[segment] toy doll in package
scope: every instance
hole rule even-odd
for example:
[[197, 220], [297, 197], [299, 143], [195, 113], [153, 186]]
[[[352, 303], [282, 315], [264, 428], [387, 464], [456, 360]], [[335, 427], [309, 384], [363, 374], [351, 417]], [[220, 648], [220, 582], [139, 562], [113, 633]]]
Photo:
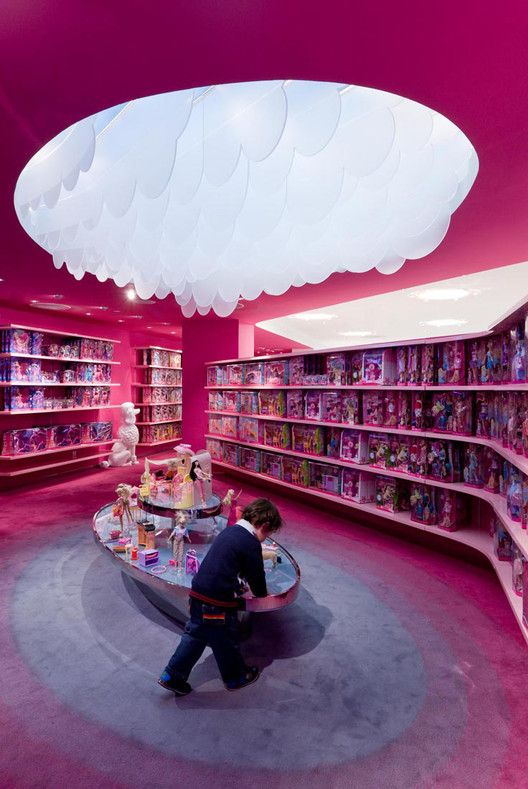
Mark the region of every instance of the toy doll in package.
[[446, 384], [465, 384], [465, 353], [463, 341], [456, 340], [447, 342], [437, 346], [438, 352], [437, 375], [439, 385]]
[[304, 419], [304, 398], [302, 390], [287, 391], [287, 417], [293, 419]]
[[322, 418], [322, 413], [321, 392], [315, 391], [307, 391], [305, 394], [305, 419], [312, 419], [320, 422]]
[[[397, 427], [398, 423], [398, 397], [399, 393], [395, 392], [386, 392], [384, 395], [384, 426], [391, 427]], [[367, 393], [367, 397], [370, 394], [376, 394], [374, 393]]]
[[207, 368], [207, 386], [220, 386], [224, 384], [223, 375], [223, 368], [220, 366], [212, 366]]
[[389, 436], [389, 442], [387, 455], [386, 460], [386, 469], [394, 469], [397, 467], [398, 459], [400, 448], [400, 437], [393, 435]]
[[278, 361], [264, 362], [264, 369], [265, 385], [288, 385], [288, 360], [280, 360]]
[[398, 445], [395, 469], [404, 473], [408, 473], [409, 469], [409, 461], [410, 441], [407, 436], [398, 437]]
[[345, 499], [355, 501], [359, 501], [359, 488], [360, 472], [355, 469], [344, 468], [342, 471], [342, 479], [341, 496]]
[[435, 365], [434, 361], [435, 359], [434, 346], [429, 344], [421, 345], [421, 380], [422, 384], [431, 385], [435, 383]]
[[368, 391], [363, 393], [363, 423], [366, 425], [382, 426], [384, 423], [384, 394], [381, 392], [372, 392]]
[[222, 429], [221, 434], [227, 437], [233, 438], [237, 438], [237, 426], [238, 421], [236, 417], [226, 416], [222, 416]]
[[309, 467], [309, 461], [286, 456], [283, 460], [283, 480], [290, 483], [304, 488], [309, 487], [310, 482]]
[[260, 472], [260, 451], [244, 447], [240, 447], [240, 464], [241, 468], [254, 472]]
[[263, 422], [263, 438], [262, 443], [266, 445], [279, 449], [287, 449], [291, 448], [291, 427], [288, 423], [274, 422]]
[[522, 474], [516, 470], [511, 475], [508, 486], [506, 498], [508, 515], [512, 520], [520, 522], [522, 518]]
[[464, 448], [464, 461], [463, 478], [466, 485], [474, 487], [482, 487], [484, 483], [483, 466], [482, 447], [476, 444], [466, 444]]
[[227, 379], [226, 384], [233, 386], [237, 386], [242, 385], [243, 381], [243, 364], [230, 364], [226, 366]]
[[494, 493], [499, 493], [499, 483], [500, 465], [498, 457], [494, 450], [488, 447], [483, 447], [482, 460], [483, 479], [484, 481], [483, 488]]
[[279, 417], [283, 417], [286, 412], [286, 399], [283, 391], [273, 391], [263, 390], [258, 393], [259, 409], [259, 413], [263, 415]]
[[271, 477], [282, 480], [283, 476], [283, 456], [272, 453], [262, 452], [261, 455], [261, 461], [262, 473]]
[[304, 382], [305, 365], [304, 360], [304, 356], [294, 356], [289, 359], [289, 385], [302, 385]]
[[222, 435], [222, 418], [223, 417], [211, 414], [210, 413], [208, 423], [208, 432], [212, 434]]
[[238, 421], [238, 429], [239, 433], [238, 436], [240, 440], [249, 443], [259, 443], [259, 422], [257, 419], [240, 417]]
[[376, 507], [385, 511], [394, 512], [404, 511], [409, 509], [409, 502], [406, 484], [400, 480], [391, 477], [377, 476], [375, 482], [376, 488], [375, 497]]
[[363, 370], [363, 353], [359, 351], [352, 352], [349, 358], [349, 367], [348, 376], [349, 382], [353, 385], [361, 383]]
[[368, 436], [362, 431], [348, 430], [346, 429], [342, 431], [341, 440], [340, 457], [345, 460], [359, 464], [366, 463], [368, 459]]
[[210, 454], [212, 459], [223, 461], [222, 442], [216, 439], [206, 438], [206, 449]]
[[411, 426], [411, 393], [409, 392], [401, 391], [397, 393], [397, 427], [403, 429], [409, 429]]
[[411, 488], [410, 501], [411, 511], [411, 520], [428, 525], [434, 525], [437, 519], [436, 504], [436, 492], [435, 488], [425, 485], [412, 483]]
[[387, 466], [387, 461], [389, 454], [389, 437], [385, 434], [370, 434], [368, 442], [368, 461], [369, 465], [379, 468], [385, 469]]
[[340, 423], [342, 420], [342, 398], [340, 392], [323, 392], [321, 397], [322, 413], [322, 417], [323, 421]]
[[240, 409], [240, 393], [228, 390], [223, 393], [223, 406], [222, 410], [234, 412], [238, 412]]
[[512, 561], [513, 551], [513, 544], [511, 536], [501, 524], [497, 524], [494, 537], [494, 548], [497, 558], [501, 561]]
[[513, 545], [512, 564], [512, 587], [515, 594], [521, 597], [523, 596], [523, 579], [524, 565], [526, 561], [522, 553], [516, 545]]
[[408, 384], [409, 380], [408, 357], [408, 350], [407, 346], [401, 346], [396, 349], [396, 358], [397, 378], [396, 382], [398, 386], [404, 386]]
[[326, 456], [329, 457], [338, 458], [339, 456], [341, 441], [341, 436], [342, 430], [338, 428], [325, 428], [326, 442]]
[[244, 381], [245, 385], [259, 385], [264, 384], [264, 365], [261, 361], [257, 363], [246, 363], [244, 366]]
[[371, 384], [379, 384], [388, 385], [394, 383], [396, 375], [396, 368], [394, 352], [391, 348], [383, 350], [378, 350], [364, 351], [363, 356], [362, 383]]
[[428, 447], [425, 439], [420, 439], [417, 441], [410, 440], [409, 449], [408, 473], [417, 476], [425, 476], [427, 471], [427, 467]]
[[309, 462], [310, 487], [324, 491], [328, 493], [339, 494], [341, 487], [341, 469], [332, 465]]
[[240, 393], [240, 413], [249, 415], [258, 413], [258, 393], [253, 391], [246, 391]]
[[491, 430], [492, 414], [492, 408], [490, 408], [490, 395], [487, 393], [477, 393], [476, 398], [476, 435], [488, 438], [492, 436]]
[[314, 455], [323, 455], [325, 446], [323, 430], [321, 427], [294, 424], [292, 427], [292, 447], [294, 451]]
[[239, 452], [240, 448], [235, 444], [229, 443], [225, 442], [227, 443], [223, 443], [223, 461], [228, 464], [235, 466], [239, 466]]
[[465, 501], [460, 495], [453, 491], [445, 488], [439, 488], [436, 492], [437, 514], [437, 526], [442, 529], [448, 531], [455, 531], [465, 523]]
[[421, 381], [420, 351], [419, 345], [411, 345], [408, 350], [408, 381], [409, 385], [418, 385]]
[[[352, 425], [360, 423], [360, 405], [359, 398], [360, 396], [358, 392], [350, 392], [350, 391], [344, 394], [343, 392], [341, 401], [342, 407], [341, 419], [342, 423]], [[528, 439], [527, 441], [527, 447], [528, 445]]]
[[209, 410], [216, 411], [223, 411], [223, 397], [222, 392], [216, 391], [210, 391], [208, 394], [208, 402]]
[[346, 385], [347, 380], [346, 357], [344, 353], [338, 353], [336, 354], [331, 354], [326, 357], [326, 370], [328, 378], [328, 384], [337, 386]]

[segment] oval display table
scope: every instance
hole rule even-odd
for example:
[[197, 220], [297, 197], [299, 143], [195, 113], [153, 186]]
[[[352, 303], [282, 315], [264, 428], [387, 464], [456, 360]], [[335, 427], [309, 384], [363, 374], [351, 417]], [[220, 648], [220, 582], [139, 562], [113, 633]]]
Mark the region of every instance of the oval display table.
[[[185, 552], [192, 548], [200, 560], [204, 558], [218, 533], [226, 527], [226, 517], [219, 515], [222, 501], [214, 494], [204, 506], [186, 510], [176, 509], [167, 502], [149, 499], [139, 500], [139, 507], [145, 515], [142, 519], [154, 524], [156, 532], [156, 548], [159, 552], [159, 563], [149, 567], [142, 567], [138, 560], [131, 560], [129, 553], [119, 551], [119, 541], [110, 539], [110, 533], [120, 527], [112, 515], [112, 503], [102, 507], [93, 517], [93, 534], [96, 542], [109, 560], [114, 562], [116, 567], [133, 579], [152, 602], [171, 616], [181, 621], [188, 617], [188, 598], [193, 576], [169, 564], [173, 554], [167, 539], [174, 524], [174, 519], [178, 512], [186, 512], [190, 519], [186, 525], [190, 541], [185, 543]], [[296, 561], [286, 549], [276, 543], [277, 549], [277, 562], [274, 566], [270, 559], [264, 560], [268, 597], [256, 598], [248, 595], [241, 598], [241, 610], [247, 612], [261, 612], [278, 610], [294, 602], [298, 594], [300, 582], [300, 570]], [[129, 528], [131, 542], [137, 546], [137, 525], [134, 521]], [[264, 544], [271, 544], [271, 539]]]

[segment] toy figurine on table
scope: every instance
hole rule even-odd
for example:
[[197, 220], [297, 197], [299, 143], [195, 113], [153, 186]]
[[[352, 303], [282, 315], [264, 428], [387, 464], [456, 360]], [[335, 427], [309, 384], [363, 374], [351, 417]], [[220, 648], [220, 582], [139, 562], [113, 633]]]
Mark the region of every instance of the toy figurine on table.
[[121, 482], [117, 487], [115, 492], [117, 493], [118, 497], [112, 506], [112, 516], [119, 519], [121, 532], [123, 532], [123, 518], [126, 517], [128, 524], [132, 523], [134, 519], [131, 509], [131, 499], [133, 491], [132, 486]]
[[205, 505], [206, 501], [204, 493], [204, 482], [211, 482], [211, 477], [204, 472], [198, 460], [193, 460], [189, 474], [190, 478], [194, 484], [195, 500], [196, 502], [196, 488], [198, 488], [200, 505]]
[[238, 502], [242, 493], [242, 489], [235, 497], [235, 493], [234, 489], [229, 489], [221, 502], [224, 506], [229, 508], [226, 526], [234, 526], [238, 520]]
[[177, 517], [175, 525], [168, 539], [170, 545], [172, 545], [173, 559], [178, 570], [183, 570], [184, 542], [186, 540], [190, 542], [190, 538], [186, 526], [188, 519], [187, 513], [180, 512]]

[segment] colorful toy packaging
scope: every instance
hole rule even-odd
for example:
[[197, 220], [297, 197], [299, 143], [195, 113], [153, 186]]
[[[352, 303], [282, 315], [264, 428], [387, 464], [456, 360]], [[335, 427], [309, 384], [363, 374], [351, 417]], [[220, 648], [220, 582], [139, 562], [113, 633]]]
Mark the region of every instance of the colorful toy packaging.
[[[384, 395], [384, 401], [383, 422], [385, 427], [398, 427], [398, 395], [401, 393], [393, 392], [386, 392]], [[374, 393], [366, 393], [370, 395]]]
[[143, 350], [143, 365], [148, 366], [173, 368], [177, 369], [181, 368], [181, 353], [175, 351], [171, 351], [154, 348], [147, 348]]
[[247, 391], [243, 392], [240, 392], [240, 413], [245, 414], [258, 414], [259, 402], [258, 393], [254, 391]]
[[221, 386], [224, 384], [223, 371], [223, 367], [216, 365], [207, 368], [207, 386]]
[[180, 387], [170, 388], [153, 387], [143, 389], [144, 404], [171, 403], [181, 403], [182, 399], [182, 390]]
[[409, 429], [411, 426], [411, 393], [409, 392], [401, 391], [397, 393], [397, 422], [398, 428], [405, 429]]
[[512, 587], [515, 594], [521, 597], [523, 596], [523, 585], [524, 565], [526, 561], [522, 553], [516, 545], [513, 545], [512, 564]]
[[304, 370], [303, 383], [307, 385], [328, 385], [328, 376], [326, 370], [326, 356], [323, 354], [311, 354], [304, 357]]
[[[157, 405], [143, 406], [141, 408], [141, 419], [138, 421], [149, 422], [161, 422], [176, 419], [181, 419], [181, 404], [155, 404]], [[218, 410], [215, 408], [210, 408], [210, 410]], [[222, 402], [220, 397], [220, 406]], [[213, 395], [217, 393], [209, 393]]]
[[208, 420], [208, 433], [216, 435], [223, 435], [223, 431], [222, 416], [210, 414]]
[[216, 439], [206, 438], [206, 449], [210, 454], [212, 459], [223, 461], [223, 448], [222, 442]]
[[524, 323], [520, 323], [511, 331], [511, 346], [512, 350], [511, 363], [511, 374], [510, 378], [512, 383], [521, 383], [526, 381], [526, 341]]
[[328, 384], [337, 386], [346, 385], [347, 381], [347, 374], [346, 355], [343, 353], [337, 353], [335, 354], [331, 354], [326, 357]]
[[[181, 369], [159, 369], [155, 368], [146, 371], [145, 383], [161, 385], [172, 385], [176, 386], [181, 385], [182, 379], [182, 373]], [[108, 365], [93, 365], [94, 369], [94, 376], [96, 381], [99, 374], [99, 380], [109, 380], [110, 376], [110, 369]], [[106, 377], [103, 376], [106, 370]]]
[[227, 385], [234, 386], [238, 386], [243, 384], [244, 373], [244, 369], [242, 364], [237, 363], [235, 364], [230, 364], [226, 365], [224, 372], [224, 381]]
[[221, 434], [226, 437], [233, 438], [237, 438], [238, 432], [237, 430], [238, 426], [238, 421], [237, 417], [227, 416], [222, 416], [222, 429]]
[[363, 423], [366, 425], [383, 426], [385, 417], [384, 400], [384, 396], [383, 392], [368, 391], [363, 393]]
[[427, 468], [428, 448], [426, 439], [421, 438], [415, 441], [411, 439], [409, 445], [408, 473], [414, 476], [426, 476]]
[[375, 485], [375, 502], [377, 508], [390, 512], [395, 512], [404, 511], [409, 509], [409, 500], [407, 486], [402, 480], [397, 479], [380, 475], [376, 476]]
[[249, 443], [260, 443], [259, 438], [259, 420], [252, 418], [241, 417], [238, 420], [238, 437], [241, 441]]
[[318, 421], [322, 421], [322, 403], [321, 392], [309, 390], [305, 394], [305, 419], [312, 419]]
[[468, 508], [466, 498], [454, 491], [444, 488], [439, 488], [436, 492], [437, 518], [437, 526], [442, 529], [448, 531], [454, 531], [466, 524]]
[[310, 487], [324, 491], [333, 494], [339, 494], [341, 489], [341, 468], [326, 464], [309, 462], [309, 467]]
[[512, 561], [513, 553], [513, 542], [511, 536], [501, 524], [497, 522], [494, 535], [494, 548], [497, 558], [501, 561]]
[[508, 515], [512, 520], [520, 522], [522, 519], [522, 501], [523, 497], [522, 484], [522, 474], [516, 470], [512, 472], [507, 489], [507, 494], [506, 498]]
[[266, 385], [288, 385], [288, 360], [280, 360], [278, 361], [264, 362], [264, 377]]
[[256, 450], [245, 447], [240, 447], [240, 467], [249, 471], [260, 473], [260, 450]]
[[283, 456], [263, 451], [261, 453], [261, 473], [268, 476], [281, 480], [283, 477]]
[[400, 450], [400, 437], [391, 435], [389, 438], [389, 443], [388, 450], [386, 458], [386, 469], [396, 469], [397, 467]]
[[395, 355], [393, 349], [386, 349], [384, 350], [372, 350], [363, 352], [362, 383], [367, 384], [374, 384], [389, 385], [395, 383], [396, 373]]
[[306, 488], [310, 486], [309, 461], [297, 458], [285, 456], [283, 460], [283, 480], [291, 484]]
[[409, 381], [408, 356], [408, 346], [401, 346], [396, 349], [396, 360], [397, 378], [396, 382], [398, 386], [406, 386]]
[[368, 437], [365, 432], [346, 429], [342, 431], [341, 438], [340, 455], [341, 459], [360, 464], [366, 463], [368, 459]]
[[436, 501], [436, 490], [432, 487], [418, 483], [411, 483], [410, 493], [411, 520], [428, 525], [435, 525], [437, 520]]
[[228, 390], [222, 393], [223, 405], [222, 410], [227, 411], [234, 412], [238, 412], [240, 409], [240, 393], [234, 391]]
[[260, 385], [265, 383], [264, 376], [264, 365], [261, 361], [257, 363], [244, 363], [244, 385]]
[[438, 440], [429, 442], [427, 457], [427, 467], [426, 476], [439, 481], [450, 482], [458, 481], [460, 477], [460, 470], [459, 451], [457, 445], [449, 441]]
[[287, 417], [293, 419], [304, 419], [304, 396], [301, 390], [287, 391]]
[[65, 447], [75, 445], [81, 443], [81, 426], [78, 424], [69, 424], [67, 425], [59, 425], [48, 428], [48, 445], [50, 448], [55, 447]]
[[446, 384], [465, 384], [465, 356], [464, 341], [454, 340], [436, 346], [437, 350], [437, 377], [439, 385]]
[[321, 396], [322, 420], [328, 422], [342, 423], [342, 398], [340, 392], [323, 392]]
[[[342, 408], [341, 419], [342, 423], [352, 425], [360, 423], [360, 392], [349, 392], [351, 391], [342, 394]], [[527, 441], [527, 449], [528, 447], [528, 439]]]
[[304, 379], [305, 373], [305, 361], [304, 356], [294, 356], [289, 359], [289, 385], [301, 385], [305, 383]]
[[302, 452], [313, 455], [323, 455], [325, 445], [323, 428], [316, 426], [311, 426], [294, 424], [292, 427], [292, 449], [297, 452]]
[[81, 443], [104, 442], [112, 439], [112, 422], [93, 422], [89, 423], [81, 424]]
[[466, 444], [464, 448], [464, 457], [463, 480], [466, 485], [474, 487], [483, 487], [484, 483], [483, 462], [483, 448], [476, 444]]
[[458, 392], [449, 391], [445, 392], [434, 392], [432, 402], [433, 431], [450, 433], [464, 435], [471, 435], [472, 420], [471, 419], [471, 394], [468, 392]]
[[398, 444], [395, 468], [399, 471], [407, 474], [409, 470], [410, 439], [406, 436], [401, 437], [396, 437]]
[[273, 448], [287, 449], [291, 449], [291, 427], [288, 423], [278, 422], [261, 422], [262, 432], [262, 443]]
[[341, 436], [342, 430], [338, 428], [325, 428], [325, 453], [327, 457], [338, 458], [339, 456], [341, 441]]
[[483, 488], [494, 493], [499, 493], [499, 485], [500, 463], [497, 455], [494, 450], [488, 447], [483, 447], [482, 452], [482, 463], [483, 481], [484, 481]]
[[280, 417], [286, 416], [286, 400], [284, 392], [280, 390], [263, 390], [258, 393], [259, 411], [261, 415]]
[[431, 429], [433, 420], [431, 399], [427, 393], [418, 391], [412, 393], [411, 429], [423, 431]]
[[383, 469], [387, 468], [387, 464], [390, 450], [389, 437], [385, 434], [369, 434], [368, 443], [368, 463], [372, 466]]
[[408, 363], [408, 381], [409, 385], [418, 385], [421, 381], [421, 364], [420, 347], [416, 345], [410, 345], [408, 351], [409, 360]]
[[2, 438], [2, 455], [16, 455], [43, 451], [48, 448], [48, 430], [51, 428], [39, 427], [34, 427], [30, 428], [4, 431]]
[[343, 498], [361, 503], [370, 503], [374, 501], [375, 497], [375, 475], [353, 469], [343, 468], [342, 473], [342, 483], [341, 494]]
[[240, 447], [235, 444], [227, 442], [223, 442], [223, 462], [224, 462], [233, 466], [240, 466]]
[[[220, 391], [208, 391], [208, 409], [214, 411], [223, 411], [223, 393]], [[149, 419], [144, 421], [150, 421]]]
[[421, 354], [420, 352], [421, 361], [420, 365], [421, 371], [421, 383], [427, 385], [431, 385], [435, 383], [435, 360], [434, 345], [426, 344], [421, 346]]
[[352, 352], [349, 358], [349, 367], [348, 376], [349, 382], [353, 385], [361, 383], [363, 370], [363, 354], [360, 350], [355, 352]]

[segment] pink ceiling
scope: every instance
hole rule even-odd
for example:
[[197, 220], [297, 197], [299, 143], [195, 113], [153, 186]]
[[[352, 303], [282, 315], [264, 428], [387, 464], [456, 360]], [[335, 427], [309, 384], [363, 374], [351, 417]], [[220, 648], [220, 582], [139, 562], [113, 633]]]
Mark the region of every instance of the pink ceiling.
[[2, 232], [0, 302], [18, 306], [57, 292], [82, 315], [98, 304], [109, 308], [97, 317], [134, 326], [128, 315], [139, 313], [162, 334], [175, 327], [160, 327], [159, 322], [181, 323], [181, 313], [172, 298], [153, 305], [130, 304], [112, 283], [101, 284], [88, 275], [80, 284], [64, 271], [55, 271], [50, 257], [33, 243], [20, 228], [12, 207], [12, 194], [18, 174], [31, 155], [58, 132], [79, 119], [107, 107], [143, 95], [220, 82], [280, 78], [303, 78], [348, 82], [392, 91], [423, 103], [446, 115], [468, 135], [479, 155], [480, 171], [469, 197], [454, 216], [448, 235], [438, 250], [423, 260], [407, 262], [402, 270], [389, 278], [375, 272], [359, 275], [339, 274], [319, 285], [294, 288], [280, 298], [266, 296], [244, 306], [236, 315], [249, 322], [406, 286], [528, 259], [528, 79], [527, 62], [528, 18], [525, 1], [508, 1], [497, 4], [379, 0], [375, 3], [334, 0], [314, 3], [298, 0], [169, 0], [146, 4], [137, 0], [107, 2], [4, 0], [0, 7], [0, 53], [1, 175], [0, 227]]

